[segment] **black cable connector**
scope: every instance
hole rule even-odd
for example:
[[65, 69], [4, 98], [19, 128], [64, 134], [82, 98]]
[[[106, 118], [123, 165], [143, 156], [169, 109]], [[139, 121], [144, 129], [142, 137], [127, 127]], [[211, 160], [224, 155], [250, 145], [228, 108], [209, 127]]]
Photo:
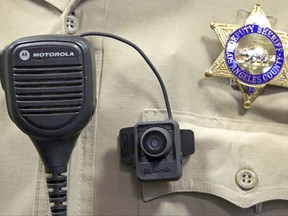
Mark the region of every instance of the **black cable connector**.
[[59, 215], [66, 216], [67, 212], [67, 205], [66, 207], [67, 199], [67, 165], [76, 142], [78, 138], [79, 134], [77, 134], [70, 138], [55, 140], [41, 140], [30, 137], [36, 148], [43, 162], [45, 167], [45, 171], [47, 175], [46, 179], [48, 188], [49, 200], [51, 207], [51, 212], [53, 216]]
[[59, 173], [54, 171], [54, 173], [50, 173], [47, 177], [46, 179], [49, 193], [49, 201], [51, 204], [51, 211], [52, 215], [65, 215], [67, 211], [67, 205], [66, 207], [67, 197], [67, 189], [66, 191], [67, 185], [67, 177], [63, 172]]

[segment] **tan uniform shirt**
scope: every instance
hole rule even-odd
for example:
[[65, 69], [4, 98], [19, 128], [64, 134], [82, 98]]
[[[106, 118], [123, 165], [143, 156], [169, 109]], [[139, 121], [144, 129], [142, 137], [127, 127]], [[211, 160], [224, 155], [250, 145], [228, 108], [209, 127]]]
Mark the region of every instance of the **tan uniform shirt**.
[[[160, 120], [166, 118], [165, 106], [162, 94], [156, 79], [141, 57], [129, 47], [111, 39], [89, 38], [95, 50], [97, 78], [97, 108], [93, 119], [80, 136], [69, 165], [68, 215], [224, 215], [253, 215], [253, 205], [264, 202], [262, 215], [288, 215], [288, 206], [288, 197], [288, 126], [288, 109], [287, 104], [288, 90], [268, 86], [249, 111], [242, 109], [242, 96], [238, 89], [232, 88], [229, 79], [205, 78], [204, 73], [224, 49], [209, 26], [211, 21], [226, 23], [242, 24], [256, 3], [260, 3], [276, 29], [288, 32], [287, 0], [244, 0], [240, 1], [232, 0], [148, 0], [144, 1], [134, 0], [0, 0], [0, 49], [19, 38], [30, 35], [49, 34], [78, 34], [88, 31], [102, 31], [112, 33], [131, 40], [143, 49], [158, 69], [167, 87], [175, 120], [179, 121], [181, 128], [191, 129], [195, 132], [196, 142], [196, 153], [183, 161], [183, 177], [177, 182], [166, 182], [140, 183], [136, 178], [134, 169], [120, 164], [118, 136], [119, 130], [124, 127], [132, 126], [141, 120]], [[50, 215], [44, 169], [32, 142], [12, 122], [7, 114], [4, 93], [0, 92], [0, 215]], [[255, 172], [258, 183], [250, 190], [242, 190], [235, 179], [238, 172], [247, 168]]]

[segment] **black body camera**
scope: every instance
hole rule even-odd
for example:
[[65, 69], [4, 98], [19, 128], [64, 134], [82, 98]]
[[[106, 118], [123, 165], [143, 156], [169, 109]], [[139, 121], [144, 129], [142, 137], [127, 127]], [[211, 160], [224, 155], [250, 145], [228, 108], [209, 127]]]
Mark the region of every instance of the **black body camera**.
[[167, 121], [141, 122], [137, 123], [135, 127], [124, 128], [120, 130], [120, 137], [121, 159], [123, 164], [136, 166], [136, 174], [139, 179], [143, 181], [158, 180], [177, 180], [181, 178], [182, 174], [182, 157], [184, 156], [193, 154], [195, 150], [194, 145], [194, 135], [192, 130], [180, 130], [177, 122], [172, 120], [165, 120]]

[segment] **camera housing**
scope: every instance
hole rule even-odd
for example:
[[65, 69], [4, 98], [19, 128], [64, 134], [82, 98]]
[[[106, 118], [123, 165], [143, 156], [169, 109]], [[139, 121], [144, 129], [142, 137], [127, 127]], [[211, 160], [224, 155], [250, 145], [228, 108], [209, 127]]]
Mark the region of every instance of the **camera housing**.
[[194, 137], [193, 131], [189, 130], [180, 130], [179, 125], [175, 120], [166, 120], [164, 121], [142, 122], [137, 123], [134, 127], [124, 128], [120, 130], [120, 136], [121, 160], [123, 164], [136, 167], [136, 174], [139, 180], [143, 181], [160, 180], [177, 180], [181, 178], [182, 174], [182, 157], [193, 154], [195, 152]]

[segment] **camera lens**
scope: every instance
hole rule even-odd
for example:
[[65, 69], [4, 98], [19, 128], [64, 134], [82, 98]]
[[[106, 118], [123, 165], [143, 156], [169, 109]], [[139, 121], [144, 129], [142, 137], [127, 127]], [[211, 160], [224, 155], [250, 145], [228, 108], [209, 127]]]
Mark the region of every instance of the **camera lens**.
[[166, 130], [162, 128], [158, 127], [154, 127], [145, 131], [141, 138], [140, 143], [141, 148], [144, 153], [149, 157], [156, 158], [161, 158], [166, 156], [169, 152], [172, 146], [172, 138], [169, 132]]

